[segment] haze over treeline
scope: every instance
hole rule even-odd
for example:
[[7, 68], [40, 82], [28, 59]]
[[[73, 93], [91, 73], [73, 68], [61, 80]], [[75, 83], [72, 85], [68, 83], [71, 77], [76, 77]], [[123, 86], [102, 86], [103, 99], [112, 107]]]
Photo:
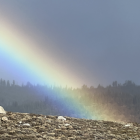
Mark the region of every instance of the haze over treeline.
[[[115, 118], [115, 116], [117, 121], [124, 121], [139, 122], [140, 124], [140, 85], [137, 85], [133, 82], [129, 80], [123, 83], [124, 84], [118, 84], [116, 80], [110, 85], [104, 87], [99, 84], [96, 88], [92, 86], [90, 88], [86, 85], [81, 86], [81, 88], [74, 88], [76, 89], [65, 87], [66, 88], [51, 86], [53, 87], [49, 87], [46, 85], [33, 85], [29, 82], [27, 82], [27, 84], [20, 86], [14, 83], [16, 82], [14, 81], [11, 83], [8, 81], [1, 79], [0, 82], [0, 105], [4, 107], [6, 111], [18, 112], [22, 112], [39, 114], [50, 115], [61, 115], [75, 117], [81, 116], [83, 118], [87, 118], [86, 115], [87, 112], [83, 112], [82, 114], [75, 114], [77, 113], [72, 111], [74, 110], [68, 111], [67, 110], [66, 104], [64, 108], [64, 106], [59, 106], [59, 103], [56, 101], [60, 99], [63, 101], [64, 100], [68, 100], [69, 97], [71, 101], [71, 106], [72, 106], [72, 102], [76, 97], [77, 99], [77, 104], [81, 104], [82, 108], [92, 108], [94, 105], [95, 111], [95, 115], [100, 114], [101, 117], [103, 115], [101, 114], [106, 114]], [[90, 103], [90, 105], [85, 101], [89, 99], [94, 101]], [[115, 106], [116, 110], [113, 110], [113, 106]], [[50, 95], [54, 95], [52, 99]], [[84, 101], [83, 105], [80, 101]], [[70, 104], [67, 104], [68, 107]], [[109, 114], [107, 114], [108, 112], [109, 110]], [[70, 96], [67, 95], [70, 94]]]

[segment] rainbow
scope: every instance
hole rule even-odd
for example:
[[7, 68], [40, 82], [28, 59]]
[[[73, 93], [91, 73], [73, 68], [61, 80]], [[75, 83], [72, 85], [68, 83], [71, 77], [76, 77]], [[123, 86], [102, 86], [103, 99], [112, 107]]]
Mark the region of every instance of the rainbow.
[[[20, 81], [26, 81], [29, 79], [31, 82], [35, 82], [34, 81], [48, 85], [53, 85], [65, 87], [67, 85], [71, 87], [75, 87], [75, 84], [77, 87], [79, 83], [81, 83], [80, 79], [73, 73], [71, 73], [71, 71], [66, 69], [64, 65], [59, 63], [53, 54], [50, 50], [51, 45], [47, 41], [46, 44], [46, 49], [45, 51], [40, 48], [40, 43], [37, 43], [36, 40], [26, 34], [24, 34], [24, 31], [7, 20], [3, 18], [1, 18], [0, 25], [0, 63], [4, 69], [3, 74], [7, 74], [9, 76], [19, 78]], [[76, 93], [74, 94], [69, 93], [68, 89], [65, 94], [69, 96], [69, 100], [65, 101], [60, 98], [58, 98], [57, 102], [60, 106], [66, 106], [68, 111], [71, 110], [79, 114], [83, 114], [83, 112], [87, 112], [85, 118], [91, 119], [104, 120], [110, 120], [115, 121], [115, 118], [106, 113], [106, 115], [103, 113], [102, 114], [97, 111], [100, 110], [100, 112], [105, 112], [105, 110], [98, 105], [100, 102], [94, 106], [90, 106], [93, 101], [93, 100], [85, 96], [85, 99], [80, 102], [80, 106], [77, 102], [78, 95]], [[53, 99], [55, 95], [50, 94], [48, 97]], [[88, 108], [84, 108], [85, 104], [89, 106]], [[112, 106], [112, 110], [116, 110], [116, 108]], [[108, 114], [111, 110], [107, 110]], [[74, 96], [74, 98], [70, 98], [73, 96]], [[78, 117], [83, 117], [79, 115]], [[64, 95], [59, 95], [62, 96]]]

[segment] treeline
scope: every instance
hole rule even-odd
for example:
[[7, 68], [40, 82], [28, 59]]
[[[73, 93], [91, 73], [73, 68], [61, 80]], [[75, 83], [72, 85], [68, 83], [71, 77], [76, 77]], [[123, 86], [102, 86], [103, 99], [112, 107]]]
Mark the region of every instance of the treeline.
[[[100, 85], [96, 88], [92, 86], [90, 88], [86, 85], [84, 85], [80, 88], [76, 88], [76, 89], [65, 87], [66, 88], [58, 87], [49, 87], [46, 85], [33, 85], [29, 82], [25, 85], [20, 86], [14, 83], [16, 82], [14, 81], [11, 83], [2, 79], [0, 81], [0, 105], [4, 107], [7, 111], [17, 112], [30, 113], [49, 115], [60, 115], [67, 116], [76, 117], [80, 116], [84, 118], [88, 115], [85, 114], [88, 112], [82, 112], [82, 114], [77, 114], [71, 110], [72, 111], [67, 111], [67, 107], [66, 106], [62, 106], [60, 107], [58, 102], [57, 102], [61, 97], [61, 101], [66, 100], [71, 97], [71, 104], [75, 97], [79, 105], [82, 101], [82, 108], [90, 108], [92, 109], [94, 107], [95, 114], [99, 114], [101, 116], [105, 114], [110, 116], [110, 117], [114, 118], [118, 121], [136, 122], [140, 123], [140, 85], [136, 85], [135, 83], [131, 81], [127, 81], [123, 84], [118, 84], [116, 80], [110, 85], [106, 87], [104, 87]], [[65, 104], [68, 105], [70, 104]]]

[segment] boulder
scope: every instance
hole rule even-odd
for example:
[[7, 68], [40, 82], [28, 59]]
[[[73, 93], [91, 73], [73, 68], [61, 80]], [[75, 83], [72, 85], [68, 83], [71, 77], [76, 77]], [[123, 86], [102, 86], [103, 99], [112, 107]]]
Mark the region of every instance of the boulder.
[[67, 121], [65, 120], [67, 119], [62, 116], [58, 116], [58, 120], [63, 121]]
[[0, 113], [6, 114], [6, 112], [2, 106], [0, 106]]

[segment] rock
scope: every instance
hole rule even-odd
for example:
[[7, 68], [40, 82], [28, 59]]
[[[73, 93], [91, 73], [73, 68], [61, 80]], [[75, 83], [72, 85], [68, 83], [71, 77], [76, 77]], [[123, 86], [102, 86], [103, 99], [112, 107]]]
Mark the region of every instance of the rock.
[[62, 116], [58, 116], [58, 120], [63, 121], [67, 121], [65, 120], [67, 119]]
[[19, 121], [19, 124], [22, 124], [22, 121]]
[[8, 118], [6, 117], [2, 117], [2, 119], [0, 120], [4, 121], [8, 121]]
[[65, 124], [65, 126], [69, 126], [71, 124]]
[[6, 112], [2, 106], [0, 106], [0, 113], [6, 114]]
[[30, 124], [29, 123], [25, 123], [25, 124], [22, 125], [24, 126], [30, 126]]
[[131, 123], [129, 123], [124, 126], [126, 127], [133, 126], [133, 124]]

